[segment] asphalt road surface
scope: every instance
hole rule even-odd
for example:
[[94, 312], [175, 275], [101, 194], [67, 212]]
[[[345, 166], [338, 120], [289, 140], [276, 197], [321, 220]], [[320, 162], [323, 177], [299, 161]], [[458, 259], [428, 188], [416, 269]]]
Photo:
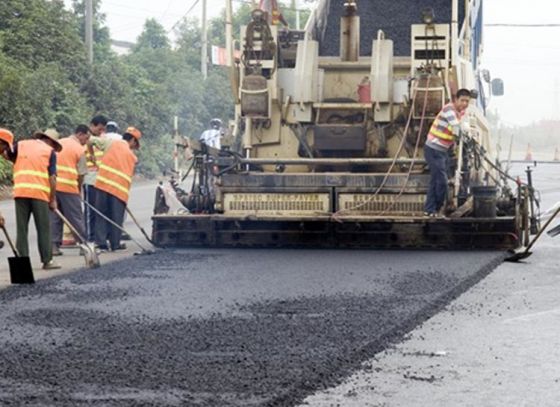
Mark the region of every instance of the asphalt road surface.
[[336, 383], [367, 359], [435, 313], [456, 296], [490, 272], [500, 261], [502, 255], [490, 252], [449, 253], [359, 251], [173, 250], [114, 263], [93, 271], [87, 270], [42, 281], [31, 287], [11, 287], [0, 292], [0, 405], [91, 405], [116, 406], [149, 405], [238, 406], [294, 405], [316, 390]]
[[[502, 253], [485, 252], [251, 250], [165, 250], [154, 255], [131, 258], [108, 264], [97, 270], [82, 270], [44, 280], [31, 287], [9, 287], [0, 293], [0, 405], [113, 406], [159, 405], [164, 406], [294, 406], [320, 391], [340, 384], [381, 351], [408, 338], [413, 329], [443, 309], [455, 298], [488, 275], [502, 260]], [[151, 205], [152, 189], [147, 187], [145, 197], [138, 195], [144, 207]]]

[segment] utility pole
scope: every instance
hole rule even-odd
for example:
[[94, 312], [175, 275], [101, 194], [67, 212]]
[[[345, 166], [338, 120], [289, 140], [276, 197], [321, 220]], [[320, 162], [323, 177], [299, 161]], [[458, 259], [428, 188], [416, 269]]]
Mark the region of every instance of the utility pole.
[[208, 47], [207, 40], [208, 42], [207, 29], [207, 0], [202, 0], [202, 25], [201, 40], [202, 44], [201, 61], [201, 71], [204, 79], [206, 80], [208, 76], [208, 68], [207, 64], [208, 60]]
[[90, 65], [94, 64], [93, 63], [93, 0], [85, 0], [85, 40], [87, 55], [87, 60]]
[[226, 33], [226, 48], [227, 56], [226, 63], [229, 68], [233, 67], [233, 56], [234, 52], [233, 47], [233, 32], [232, 17], [233, 13], [232, 0], [226, 0], [226, 25], [225, 29]]
[[179, 134], [178, 117], [179, 116], [174, 116], [174, 129], [175, 141], [173, 157], [174, 157], [174, 170], [176, 175], [178, 175], [178, 179], [182, 179], [182, 175], [179, 171], [179, 146], [181, 143], [181, 139]]

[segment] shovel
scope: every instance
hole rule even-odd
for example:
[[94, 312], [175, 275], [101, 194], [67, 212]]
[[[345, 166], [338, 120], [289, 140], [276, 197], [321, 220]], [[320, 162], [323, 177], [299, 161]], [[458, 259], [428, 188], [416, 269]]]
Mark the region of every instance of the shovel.
[[154, 250], [147, 250], [135, 239], [121, 226], [105, 215], [91, 204], [84, 200], [81, 201], [97, 214], [109, 223], [123, 232], [131, 236], [131, 240], [141, 249], [141, 252], [134, 253], [134, 255], [150, 255], [154, 254]]
[[138, 221], [127, 205], [126, 210], [127, 212], [133, 221], [140, 230], [146, 239], [149, 243], [155, 246], [154, 242], [151, 239], [145, 230]]
[[29, 257], [20, 257], [7, 231], [4, 226], [1, 227], [10, 246], [13, 252], [15, 257], [8, 258], [10, 272], [11, 284], [34, 284], [35, 281], [31, 264]]
[[560, 206], [559, 206], [538, 233], [525, 250], [522, 250], [518, 252], [514, 252], [511, 256], [505, 259], [505, 261], [512, 262], [519, 262], [519, 261], [527, 258], [533, 254], [530, 250], [546, 229], [554, 219], [560, 212]]
[[87, 243], [84, 238], [80, 235], [74, 227], [68, 220], [60, 211], [61, 210], [56, 209], [55, 212], [60, 218], [67, 226], [70, 230], [80, 241], [78, 245], [82, 251], [85, 261], [87, 267], [92, 268], [96, 268], [100, 267], [100, 262], [96, 252], [92, 244]]

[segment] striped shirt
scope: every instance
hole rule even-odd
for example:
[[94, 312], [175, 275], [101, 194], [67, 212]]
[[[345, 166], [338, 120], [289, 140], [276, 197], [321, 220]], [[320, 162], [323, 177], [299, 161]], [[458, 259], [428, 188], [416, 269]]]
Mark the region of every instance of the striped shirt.
[[[458, 113], [455, 109], [453, 103], [446, 104], [433, 122], [432, 129], [441, 132], [448, 132], [451, 128], [453, 135], [457, 135], [459, 132], [460, 121], [464, 114], [465, 113]], [[426, 145], [438, 151], [446, 151], [453, 147], [454, 143], [454, 140], [445, 140], [429, 132]]]

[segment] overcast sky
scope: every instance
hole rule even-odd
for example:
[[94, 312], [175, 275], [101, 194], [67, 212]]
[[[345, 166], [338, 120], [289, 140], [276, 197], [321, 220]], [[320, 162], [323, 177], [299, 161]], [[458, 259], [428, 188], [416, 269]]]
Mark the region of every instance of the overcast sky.
[[[497, 109], [503, 121], [509, 124], [524, 124], [543, 119], [560, 119], [560, 35], [560, 28], [515, 28], [485, 27], [485, 37], [483, 66], [491, 71], [493, 77], [500, 77], [505, 80], [506, 96], [492, 100], [491, 108]], [[184, 16], [196, 0], [102, 0], [102, 10], [107, 16], [107, 22], [114, 39], [132, 41], [138, 36], [147, 17], [154, 17], [169, 29]], [[485, 0], [485, 23], [560, 23], [560, 0]], [[210, 16], [218, 14], [225, 4], [225, 0], [208, 0]], [[191, 11], [190, 16], [201, 16], [200, 3]]]

